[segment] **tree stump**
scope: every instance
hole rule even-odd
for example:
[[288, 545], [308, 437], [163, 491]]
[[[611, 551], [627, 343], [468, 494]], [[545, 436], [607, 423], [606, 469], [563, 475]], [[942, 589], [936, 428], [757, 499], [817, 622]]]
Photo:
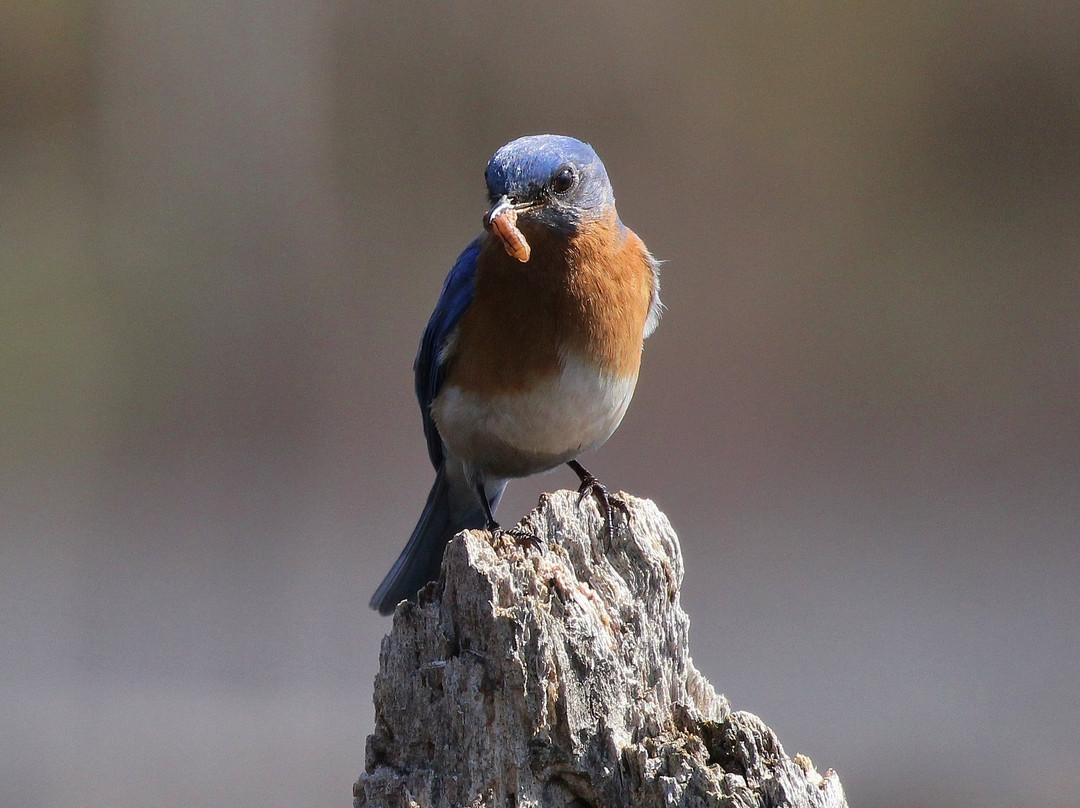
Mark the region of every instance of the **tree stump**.
[[788, 757], [773, 731], [751, 713], [734, 711], [692, 664], [688, 649], [689, 620], [678, 601], [684, 566], [677, 538], [666, 517], [651, 502], [621, 494], [630, 518], [616, 510], [614, 537], [609, 540], [594, 500], [565, 491], [544, 497], [523, 523], [544, 542], [540, 546], [481, 531], [464, 531], [447, 545], [440, 580], [423, 589], [417, 602], [398, 605], [390, 635], [384, 637], [374, 695], [377, 725], [368, 739], [366, 769], [354, 786], [355, 805], [393, 808], [651, 806], [798, 806], [840, 808], [847, 805], [838, 776], [830, 770], [821, 776], [805, 756]]

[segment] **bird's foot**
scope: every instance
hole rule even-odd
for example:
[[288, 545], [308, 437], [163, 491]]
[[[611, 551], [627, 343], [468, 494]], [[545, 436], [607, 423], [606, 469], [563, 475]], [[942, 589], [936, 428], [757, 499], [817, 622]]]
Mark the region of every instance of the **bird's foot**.
[[508, 538], [522, 546], [530, 546], [544, 550], [544, 541], [539, 535], [520, 524], [508, 529], [503, 529], [495, 519], [491, 505], [482, 483], [477, 483], [477, 494], [482, 504], [485, 517], [485, 528], [491, 535], [493, 539], [498, 540]]
[[606, 532], [610, 544], [614, 539], [614, 525], [612, 517], [613, 508], [621, 511], [627, 520], [631, 517], [627, 504], [619, 497], [609, 494], [606, 488], [593, 474], [589, 472], [575, 460], [570, 460], [567, 465], [579, 475], [580, 483], [578, 490], [578, 506], [583, 501], [586, 495], [592, 494], [597, 501], [599, 509], [604, 519]]
[[508, 539], [526, 548], [530, 547], [535, 548], [543, 552], [545, 548], [544, 539], [528, 528], [520, 524], [508, 529], [502, 528], [498, 523], [492, 522], [486, 528], [495, 540]]

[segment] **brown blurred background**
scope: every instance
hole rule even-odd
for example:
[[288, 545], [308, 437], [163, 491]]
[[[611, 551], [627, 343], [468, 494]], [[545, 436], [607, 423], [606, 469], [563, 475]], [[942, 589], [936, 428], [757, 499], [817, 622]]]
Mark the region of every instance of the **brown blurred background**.
[[[637, 397], [619, 433], [585, 464], [610, 485], [656, 500], [681, 534], [688, 569], [683, 592], [697, 665], [739, 707], [763, 716], [788, 748], [839, 770], [853, 806], [1076, 806], [1080, 783], [1080, 8], [1075, 3], [767, 4], [379, 4], [284, 0], [194, 3], [7, 0], [0, 8], [0, 801], [2, 806], [346, 806], [363, 761], [380, 637], [390, 626], [365, 604], [412, 528], [432, 479], [412, 392], [411, 359], [446, 270], [480, 226], [485, 161], [500, 144], [528, 132], [568, 132], [594, 144], [608, 166], [624, 218], [662, 259], [667, 315], [647, 349]], [[545, 491], [576, 482], [566, 470], [513, 484], [499, 514], [512, 523]]]

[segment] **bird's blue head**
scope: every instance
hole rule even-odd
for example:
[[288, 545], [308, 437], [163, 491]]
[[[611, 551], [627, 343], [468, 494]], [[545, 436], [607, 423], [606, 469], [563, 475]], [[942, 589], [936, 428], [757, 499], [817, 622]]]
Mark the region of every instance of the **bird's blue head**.
[[604, 165], [591, 146], [571, 137], [558, 135], [534, 135], [517, 139], [500, 148], [490, 160], [485, 173], [489, 199], [492, 208], [509, 203], [524, 221], [530, 220], [563, 232], [574, 232], [584, 223], [602, 218], [610, 212], [614, 204], [614, 195]]

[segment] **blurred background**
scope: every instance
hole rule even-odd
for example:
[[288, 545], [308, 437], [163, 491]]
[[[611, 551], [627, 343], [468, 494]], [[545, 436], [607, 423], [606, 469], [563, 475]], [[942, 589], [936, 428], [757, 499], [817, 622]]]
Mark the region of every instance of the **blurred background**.
[[[6, 806], [346, 806], [363, 763], [380, 639], [390, 626], [366, 602], [411, 531], [432, 480], [412, 391], [411, 360], [446, 271], [481, 225], [484, 163], [500, 144], [525, 133], [564, 132], [592, 142], [608, 166], [623, 218], [662, 260], [666, 317], [647, 345], [637, 397], [618, 434], [585, 464], [610, 486], [656, 500], [680, 534], [688, 567], [683, 591], [696, 663], [722, 693], [775, 728], [787, 750], [839, 771], [852, 806], [1076, 806], [1080, 780], [1080, 6], [1065, 2], [871, 4], [423, 3], [257, 0], [187, 4], [117, 0], [7, 0], [0, 9], [0, 786]], [[513, 523], [546, 491], [577, 482], [566, 469], [513, 484], [499, 515]]]

